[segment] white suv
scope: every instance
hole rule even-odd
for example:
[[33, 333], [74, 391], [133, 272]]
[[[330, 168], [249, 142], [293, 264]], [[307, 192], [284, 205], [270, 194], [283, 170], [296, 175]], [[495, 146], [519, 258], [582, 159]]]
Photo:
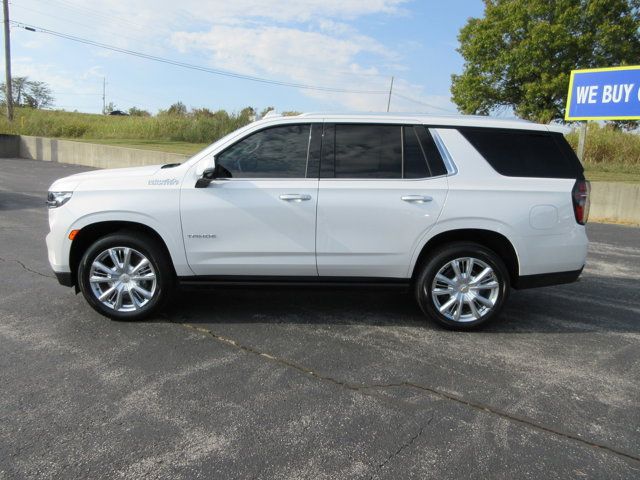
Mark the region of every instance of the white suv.
[[138, 319], [159, 310], [175, 286], [190, 284], [286, 283], [410, 285], [425, 315], [449, 328], [467, 329], [497, 317], [511, 289], [571, 282], [578, 279], [585, 263], [588, 241], [585, 233], [589, 188], [580, 163], [561, 133], [552, 127], [524, 122], [471, 117], [433, 117], [417, 115], [307, 115], [268, 118], [231, 133], [182, 164], [96, 171], [74, 175], [54, 182], [48, 195], [50, 232], [47, 238], [49, 261], [61, 284], [80, 289], [94, 310], [115, 319]]

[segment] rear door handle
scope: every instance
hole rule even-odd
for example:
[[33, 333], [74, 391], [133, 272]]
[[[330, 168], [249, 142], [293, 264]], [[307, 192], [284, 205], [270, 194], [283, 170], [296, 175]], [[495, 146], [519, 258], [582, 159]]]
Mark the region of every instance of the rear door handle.
[[411, 203], [425, 203], [430, 202], [434, 199], [433, 198], [429, 196], [417, 195], [406, 195], [401, 197], [401, 200]]
[[291, 202], [296, 202], [307, 201], [311, 199], [311, 195], [307, 194], [283, 194], [279, 196], [280, 200]]

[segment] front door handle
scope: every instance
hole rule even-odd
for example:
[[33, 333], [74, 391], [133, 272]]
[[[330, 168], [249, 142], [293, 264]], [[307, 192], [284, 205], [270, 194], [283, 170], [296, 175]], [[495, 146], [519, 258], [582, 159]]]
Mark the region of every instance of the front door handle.
[[417, 195], [406, 195], [401, 197], [401, 200], [411, 203], [425, 203], [430, 202], [434, 199], [433, 198], [429, 196]]
[[291, 202], [296, 202], [307, 201], [311, 199], [311, 195], [307, 194], [283, 194], [279, 196], [280, 200]]

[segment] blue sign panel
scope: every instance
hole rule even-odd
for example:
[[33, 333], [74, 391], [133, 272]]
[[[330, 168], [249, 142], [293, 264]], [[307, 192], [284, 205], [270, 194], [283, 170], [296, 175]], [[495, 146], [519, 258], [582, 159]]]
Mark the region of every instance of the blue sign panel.
[[619, 67], [579, 70], [575, 70], [571, 72], [568, 96], [564, 120], [633, 120], [640, 119], [640, 66]]

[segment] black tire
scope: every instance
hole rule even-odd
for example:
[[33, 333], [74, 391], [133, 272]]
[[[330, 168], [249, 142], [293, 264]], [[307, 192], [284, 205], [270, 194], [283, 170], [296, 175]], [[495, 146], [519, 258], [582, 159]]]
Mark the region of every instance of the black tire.
[[[78, 285], [88, 303], [99, 313], [115, 320], [132, 321], [147, 318], [161, 309], [172, 292], [174, 284], [174, 275], [170, 259], [161, 245], [153, 238], [140, 232], [120, 231], [105, 236], [97, 240], [86, 250], [79, 264], [77, 276]], [[147, 258], [155, 276], [155, 289], [152, 297], [143, 305], [132, 311], [119, 311], [106, 305], [98, 299], [91, 286], [90, 277], [92, 264], [104, 251], [115, 247], [126, 247], [138, 252]], [[125, 293], [125, 298], [129, 297], [129, 303], [134, 304], [134, 299], [130, 293]], [[106, 289], [113, 284], [106, 283], [100, 287]], [[142, 286], [151, 285], [143, 282]], [[136, 296], [144, 301], [144, 297]]]
[[[469, 330], [483, 325], [499, 316], [510, 291], [510, 280], [508, 272], [502, 259], [493, 251], [479, 244], [472, 242], [454, 242], [438, 248], [424, 261], [415, 281], [415, 293], [418, 304], [426, 316], [446, 328], [456, 330]], [[470, 299], [463, 301], [460, 308], [456, 300], [452, 305], [452, 310], [446, 309], [444, 315], [439, 309], [433, 297], [434, 280], [439, 271], [444, 268], [452, 268], [443, 272], [444, 276], [450, 278], [448, 274], [455, 275], [452, 267], [445, 267], [454, 260], [472, 258], [479, 262], [472, 263], [474, 272], [479, 272], [483, 262], [492, 269], [494, 282], [498, 284], [497, 289], [478, 289], [470, 290], [468, 286], [474, 284], [461, 277], [460, 283], [450, 287], [441, 282], [438, 283], [440, 292], [445, 288], [452, 288], [451, 292], [473, 292], [475, 300]], [[491, 309], [477, 300], [478, 295], [482, 295], [485, 300], [496, 297]], [[453, 294], [443, 292], [437, 299], [443, 299], [441, 307], [446, 305], [446, 300], [453, 299]], [[449, 317], [454, 317], [459, 308], [461, 320], [457, 321]], [[480, 315], [476, 320], [470, 302]], [[462, 261], [460, 265], [466, 266], [469, 262]], [[489, 280], [484, 280], [483, 285], [487, 284]]]

